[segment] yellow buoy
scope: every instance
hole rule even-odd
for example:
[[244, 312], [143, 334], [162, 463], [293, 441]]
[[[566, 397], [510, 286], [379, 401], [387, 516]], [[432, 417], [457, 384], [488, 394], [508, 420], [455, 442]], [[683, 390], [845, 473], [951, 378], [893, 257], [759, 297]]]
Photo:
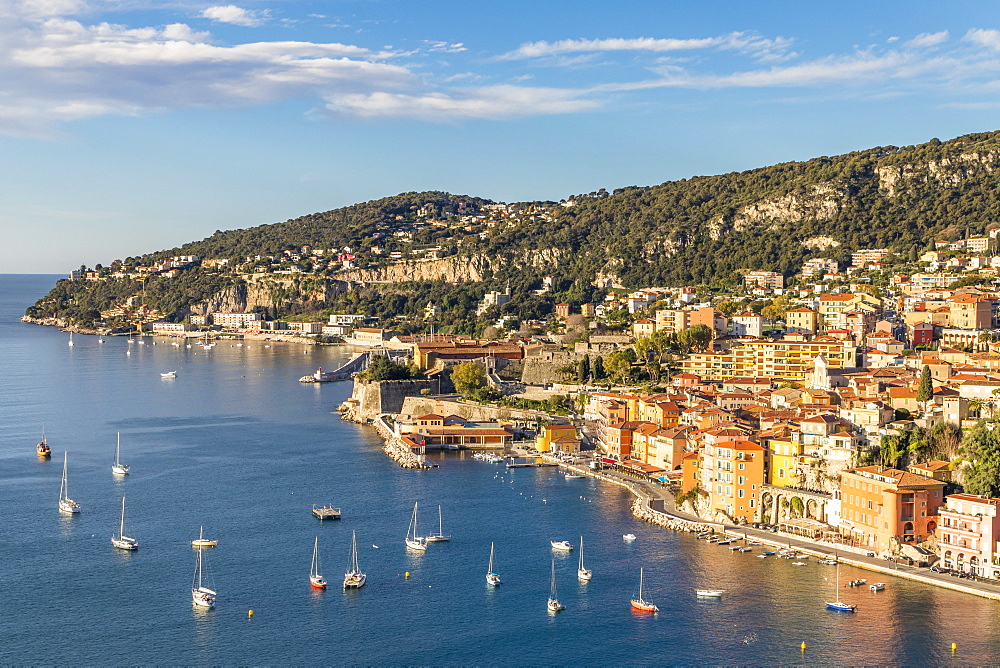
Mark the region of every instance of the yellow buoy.
[[249, 617], [247, 618], [252, 618], [254, 612], [251, 608], [251, 610], [248, 610], [247, 616]]
[[806, 651], [807, 647], [807, 643], [806, 642], [802, 642], [800, 647], [802, 652]]
[[954, 641], [951, 645], [951, 650], [953, 653], [957, 651], [957, 643], [954, 643]]
[[404, 576], [406, 580], [410, 578], [410, 572], [405, 572]]

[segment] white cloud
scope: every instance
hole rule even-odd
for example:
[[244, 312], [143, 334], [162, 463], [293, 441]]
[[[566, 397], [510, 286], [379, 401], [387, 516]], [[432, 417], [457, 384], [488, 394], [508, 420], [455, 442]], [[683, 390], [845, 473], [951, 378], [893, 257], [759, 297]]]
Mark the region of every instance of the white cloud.
[[923, 33], [918, 35], [907, 43], [908, 46], [920, 48], [925, 47], [937, 46], [947, 41], [949, 37], [949, 32], [945, 30], [935, 33]]
[[467, 50], [463, 43], [451, 43], [443, 41], [433, 41], [425, 40], [424, 43], [430, 52], [436, 52], [457, 53]]
[[267, 11], [257, 11], [249, 10], [233, 5], [227, 5], [223, 6], [214, 6], [206, 8], [200, 16], [217, 22], [249, 27], [256, 27], [264, 24], [267, 17]]
[[599, 101], [583, 98], [584, 92], [564, 89], [523, 87], [508, 85], [496, 85], [461, 91], [428, 93], [415, 95], [383, 92], [329, 96], [327, 108], [331, 113], [343, 113], [370, 118], [407, 116], [432, 121], [445, 121], [464, 118], [471, 119], [504, 120], [528, 116], [573, 113], [598, 109], [603, 104]]
[[990, 48], [996, 50], [1000, 50], [1000, 30], [990, 29], [971, 29], [966, 34], [963, 39], [974, 44]]
[[514, 50], [499, 56], [497, 60], [516, 60], [557, 56], [580, 53], [636, 51], [642, 51], [658, 53], [692, 50], [712, 49], [735, 50], [743, 53], [764, 55], [770, 57], [787, 50], [792, 44], [792, 40], [783, 37], [767, 38], [748, 32], [734, 32], [727, 35], [703, 38], [618, 38], [596, 39], [568, 39], [555, 42], [541, 41], [524, 44]]

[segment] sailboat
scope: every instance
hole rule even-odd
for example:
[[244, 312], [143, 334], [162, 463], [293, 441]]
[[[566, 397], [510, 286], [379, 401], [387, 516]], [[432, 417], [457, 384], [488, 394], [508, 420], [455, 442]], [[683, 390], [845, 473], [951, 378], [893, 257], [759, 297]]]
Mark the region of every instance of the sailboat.
[[204, 527], [200, 526], [199, 531], [199, 538], [191, 541], [192, 548], [203, 548], [214, 547], [219, 543], [215, 540], [209, 539], [204, 539], [203, 534], [203, 528]]
[[68, 457], [68, 452], [64, 451], [64, 465], [62, 475], [58, 506], [60, 511], [70, 513], [80, 513], [80, 504], [74, 501], [68, 497], [67, 459]]
[[120, 549], [129, 550], [136, 550], [139, 545], [138, 540], [124, 535], [125, 498], [123, 495], [120, 529], [118, 536], [112, 536], [111, 541], [113, 546]]
[[425, 537], [425, 542], [442, 542], [450, 540], [450, 535], [443, 534], [443, 527], [441, 510], [441, 506], [439, 504], [439, 530], [436, 534], [432, 532]]
[[578, 578], [582, 581], [589, 581], [592, 577], [592, 571], [584, 567], [584, 549], [583, 538], [581, 535], [580, 540], [580, 547], [578, 571]]
[[426, 551], [427, 546], [425, 537], [420, 537], [417, 533], [417, 524], [418, 502], [415, 502], [413, 511], [405, 540], [406, 546], [411, 549], [419, 551]]
[[42, 433], [42, 437], [41, 441], [37, 444], [36, 449], [36, 453], [39, 457], [44, 458], [49, 458], [51, 455], [51, 449], [46, 440], [43, 426]]
[[643, 570], [640, 566], [640, 573], [637, 592], [630, 601], [632, 609], [643, 612], [658, 612], [658, 607], [651, 602], [644, 600], [642, 594], [643, 574]]
[[216, 600], [217, 592], [203, 586], [202, 567], [202, 560], [203, 550], [196, 550], [196, 563], [191, 592], [194, 605], [202, 607], [214, 607]]
[[486, 583], [494, 587], [502, 584], [502, 583], [498, 575], [494, 571], [494, 543], [491, 542], [491, 546], [488, 570], [486, 576]]
[[350, 562], [347, 572], [345, 574], [343, 585], [344, 589], [362, 587], [366, 581], [366, 574], [361, 571], [359, 565], [356, 538], [356, 532], [352, 530], [352, 548]]
[[555, 578], [554, 558], [551, 563], [551, 569], [550, 592], [547, 604], [548, 611], [554, 613], [565, 609], [566, 606], [558, 602]]
[[315, 539], [309, 580], [310, 582], [310, 586], [317, 589], [325, 589], [327, 586], [327, 582], [320, 573], [320, 566], [318, 546], [318, 535]]
[[127, 475], [129, 471], [129, 465], [120, 463], [120, 432], [118, 432], [115, 456], [114, 462], [112, 464], [111, 469], [113, 473], [121, 475]]
[[849, 612], [854, 613], [856, 610], [856, 606], [841, 602], [839, 596], [839, 560], [836, 569], [836, 588], [835, 592], [836, 596], [836, 601], [827, 601], [826, 606], [827, 608], [843, 612]]

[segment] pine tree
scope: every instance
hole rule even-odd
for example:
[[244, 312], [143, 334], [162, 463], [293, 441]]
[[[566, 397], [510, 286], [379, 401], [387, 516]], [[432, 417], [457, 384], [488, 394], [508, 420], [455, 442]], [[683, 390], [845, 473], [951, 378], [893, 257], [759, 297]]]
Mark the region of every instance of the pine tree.
[[594, 379], [604, 379], [606, 376], [604, 368], [603, 357], [598, 355], [595, 359], [593, 366], [593, 375]]
[[921, 372], [921, 376], [916, 397], [917, 401], [923, 403], [929, 402], [933, 395], [933, 388], [930, 367], [924, 364]]

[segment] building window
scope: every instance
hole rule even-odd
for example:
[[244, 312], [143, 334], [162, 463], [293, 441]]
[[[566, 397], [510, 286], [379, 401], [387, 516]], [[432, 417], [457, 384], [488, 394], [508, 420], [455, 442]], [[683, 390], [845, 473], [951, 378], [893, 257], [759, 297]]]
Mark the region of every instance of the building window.
[[740, 488], [742, 489], [738, 489], [738, 497], [740, 498], [744, 498], [745, 494], [745, 493], [744, 489]]

